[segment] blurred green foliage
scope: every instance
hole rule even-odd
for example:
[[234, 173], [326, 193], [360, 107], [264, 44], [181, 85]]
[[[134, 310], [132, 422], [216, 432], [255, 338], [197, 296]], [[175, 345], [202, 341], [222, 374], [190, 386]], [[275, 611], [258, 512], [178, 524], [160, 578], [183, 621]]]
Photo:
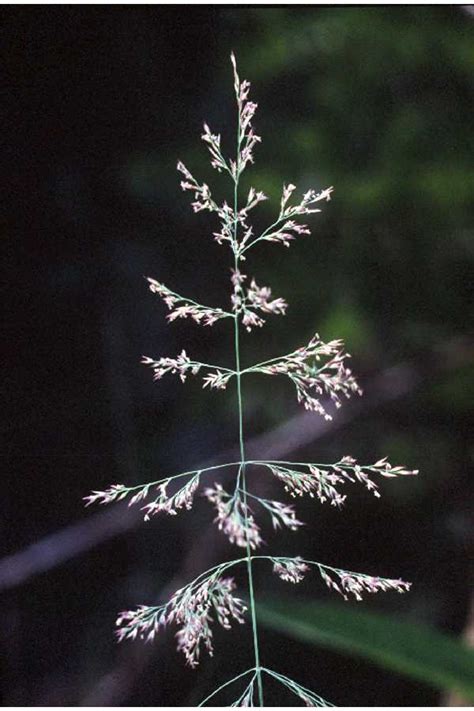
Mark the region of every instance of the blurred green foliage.
[[474, 652], [451, 636], [439, 633], [415, 621], [406, 621], [334, 604], [323, 604], [299, 600], [271, 601], [258, 608], [259, 618], [265, 626], [303, 642], [366, 658], [380, 667], [397, 672], [444, 691], [451, 690], [462, 694], [474, 701]]

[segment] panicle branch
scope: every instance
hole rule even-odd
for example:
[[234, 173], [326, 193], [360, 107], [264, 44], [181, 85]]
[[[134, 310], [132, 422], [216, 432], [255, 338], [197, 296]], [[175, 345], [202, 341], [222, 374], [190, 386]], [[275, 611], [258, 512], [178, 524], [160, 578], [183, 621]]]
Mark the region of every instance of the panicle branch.
[[211, 326], [217, 321], [224, 318], [232, 317], [232, 314], [219, 308], [213, 308], [205, 306], [185, 297], [181, 296], [175, 292], [171, 291], [168, 287], [154, 279], [146, 277], [149, 284], [149, 288], [152, 293], [157, 293], [163, 300], [170, 311], [166, 318], [170, 322], [180, 318], [191, 318], [197, 323], [206, 326]]
[[178, 650], [184, 653], [187, 662], [192, 668], [198, 665], [202, 644], [211, 656], [213, 655], [212, 633], [211, 624], [215, 619], [225, 629], [231, 629], [231, 619], [244, 624], [244, 613], [247, 609], [243, 602], [232, 594], [235, 587], [234, 579], [222, 576], [223, 572], [235, 563], [231, 561], [218, 567], [206, 577], [200, 576], [194, 581], [176, 592], [166, 604], [158, 606], [140, 606], [135, 610], [125, 611], [119, 614], [116, 623], [118, 640], [139, 638], [151, 642], [161, 629], [173, 623], [180, 628], [176, 634]]
[[372, 479], [371, 475], [386, 477], [411, 476], [418, 474], [418, 470], [409, 470], [401, 466], [392, 467], [386, 457], [371, 465], [359, 465], [355, 459], [350, 456], [346, 456], [334, 464], [295, 463], [287, 462], [252, 462], [256, 464], [266, 466], [276, 478], [283, 482], [286, 491], [294, 497], [307, 494], [311, 497], [317, 497], [322, 504], [328, 501], [334, 506], [340, 508], [345, 502], [347, 496], [342, 494], [338, 488], [348, 482], [353, 483], [358, 482], [364, 485], [367, 490], [372, 492], [375, 497], [379, 498], [378, 484]]
[[[292, 381], [296, 388], [298, 402], [303, 403], [305, 409], [316, 412], [328, 420], [333, 419], [326, 409], [318, 397], [326, 393], [338, 409], [341, 405], [341, 396], [348, 398], [355, 393], [361, 395], [362, 391], [349, 368], [345, 367], [345, 359], [351, 356], [343, 352], [343, 340], [334, 340], [324, 344], [317, 333], [307, 345], [287, 355], [272, 359], [248, 368], [244, 372], [264, 373], [270, 375], [287, 375]], [[317, 365], [323, 356], [329, 358], [319, 366]]]
[[321, 212], [320, 208], [313, 208], [314, 204], [323, 200], [329, 201], [333, 191], [332, 187], [320, 191], [310, 190], [303, 194], [302, 198], [298, 204], [292, 206], [288, 206], [288, 202], [293, 193], [296, 188], [293, 184], [283, 185], [283, 191], [280, 206], [280, 211], [277, 220], [253, 240], [246, 239], [241, 245], [240, 251], [242, 255], [249, 249], [259, 242], [266, 241], [280, 243], [289, 248], [291, 242], [299, 235], [309, 235], [311, 232], [306, 224], [301, 224], [292, 219], [304, 215]]
[[294, 583], [300, 582], [311, 567], [317, 568], [323, 580], [329, 588], [334, 590], [343, 596], [346, 601], [349, 599], [347, 595], [352, 594], [358, 601], [362, 601], [362, 593], [373, 593], [390, 590], [403, 593], [410, 589], [411, 583], [398, 579], [392, 579], [352, 572], [327, 566], [318, 562], [305, 560], [300, 557], [293, 558], [283, 557], [267, 557], [273, 564], [273, 571], [282, 579]]
[[166, 357], [162, 357], [156, 360], [146, 356], [142, 356], [142, 364], [149, 365], [152, 369], [154, 373], [153, 379], [156, 380], [160, 379], [165, 375], [170, 373], [179, 375], [181, 381], [184, 383], [189, 373], [196, 376], [201, 368], [201, 364], [190, 359], [187, 355], [184, 349], [176, 358]]
[[214, 372], [208, 372], [203, 379], [203, 388], [208, 386], [212, 389], [225, 389], [228, 382], [235, 372], [229, 369], [218, 366], [211, 365], [191, 360], [187, 355], [184, 349], [176, 358], [164, 357], [156, 360], [146, 356], [142, 356], [142, 363], [151, 367], [154, 372], [153, 380], [158, 380], [168, 373], [177, 374], [184, 384], [188, 375], [197, 375], [202, 368], [213, 368]]
[[141, 502], [146, 499], [152, 488], [156, 488], [158, 495], [155, 500], [143, 506], [141, 510], [145, 511], [144, 520], [149, 521], [152, 516], [164, 511], [170, 515], [176, 515], [182, 509], [191, 510], [195, 493], [199, 485], [201, 471], [196, 471], [186, 483], [172, 494], [168, 493], [168, 488], [171, 482], [183, 476], [189, 476], [190, 473], [178, 475], [156, 482], [134, 487], [127, 487], [121, 484], [114, 484], [104, 491], [94, 491], [88, 496], [84, 498], [87, 507], [94, 503], [107, 504], [124, 499], [134, 492], [128, 503], [129, 507]]
[[362, 601], [362, 593], [366, 592], [371, 593], [383, 592], [391, 590], [401, 593], [407, 592], [411, 588], [411, 583], [398, 579], [391, 579], [350, 572], [325, 566], [319, 565], [320, 574], [329, 589], [333, 589], [343, 596], [346, 601], [349, 599], [348, 595], [353, 594], [357, 601]]
[[[146, 505], [142, 510], [146, 510], [151, 506], [151, 510], [146, 513], [145, 520], [149, 519], [149, 514], [164, 511], [172, 515], [176, 513], [176, 509], [191, 508], [193, 496], [198, 486], [201, 474], [225, 468], [238, 466], [240, 462], [231, 462], [184, 472], [148, 483], [131, 486], [126, 486], [122, 484], [114, 484], [104, 491], [94, 491], [84, 498], [86, 507], [96, 502], [103, 505], [122, 500], [131, 495], [128, 506], [132, 506], [145, 500], [153, 489], [159, 492], [158, 498], [151, 504]], [[174, 493], [170, 495], [167, 491], [169, 484], [188, 476], [189, 481]]]
[[333, 191], [333, 187], [327, 188], [318, 192], [312, 189], [304, 193], [299, 203], [295, 205], [288, 205], [288, 202], [296, 188], [293, 184], [283, 186], [282, 196], [280, 206], [279, 220], [287, 219], [296, 216], [317, 213], [322, 211], [318, 208], [314, 208], [313, 205], [323, 200], [328, 201], [331, 199], [331, 195]]
[[141, 509], [145, 511], [144, 521], [148, 521], [153, 516], [161, 512], [165, 512], [170, 515], [175, 515], [182, 509], [191, 510], [195, 493], [199, 485], [201, 472], [199, 471], [183, 486], [171, 495], [167, 491], [170, 481], [171, 480], [167, 480], [158, 486], [159, 495], [155, 500], [147, 504]]

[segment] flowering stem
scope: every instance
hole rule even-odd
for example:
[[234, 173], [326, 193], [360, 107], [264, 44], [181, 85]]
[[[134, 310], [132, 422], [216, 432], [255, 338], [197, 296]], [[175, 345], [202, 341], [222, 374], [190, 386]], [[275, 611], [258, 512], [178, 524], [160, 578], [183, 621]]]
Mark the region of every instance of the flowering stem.
[[237, 378], [237, 387], [239, 430], [239, 441], [241, 460], [238, 477], [241, 481], [241, 488], [243, 496], [245, 516], [247, 564], [249, 587], [250, 609], [252, 625], [255, 661], [255, 666], [257, 674], [257, 679], [259, 699], [259, 705], [263, 707], [263, 693], [260, 669], [260, 663], [258, 637], [252, 567], [252, 558], [249, 540], [248, 529], [247, 496], [245, 469], [245, 451], [243, 431], [243, 416], [242, 393], [240, 371], [239, 327], [237, 316], [235, 319], [235, 347]]
[[[257, 678], [259, 705], [264, 707], [263, 690], [260, 663], [258, 636], [252, 568], [252, 559], [249, 536], [245, 466], [245, 450], [243, 430], [243, 405], [242, 398], [240, 352], [239, 329], [239, 315], [237, 311], [234, 315], [234, 328], [235, 372], [237, 384], [238, 415], [239, 427], [239, 442], [241, 463], [239, 469], [237, 481], [237, 487], [240, 481], [243, 494], [245, 517], [247, 565], [251, 619], [252, 625], [255, 667]], [[239, 106], [239, 114], [237, 138], [237, 145], [236, 166], [234, 184], [234, 215], [233, 234], [235, 269], [237, 274], [239, 264], [237, 235], [238, 223], [238, 190], [240, 170], [240, 158], [241, 134], [240, 111]]]

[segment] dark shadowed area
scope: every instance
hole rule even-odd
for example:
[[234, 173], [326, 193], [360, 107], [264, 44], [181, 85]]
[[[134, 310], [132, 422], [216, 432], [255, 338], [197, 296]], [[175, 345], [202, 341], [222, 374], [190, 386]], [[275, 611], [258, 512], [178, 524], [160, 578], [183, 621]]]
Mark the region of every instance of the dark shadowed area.
[[[269, 316], [265, 327], [242, 337], [243, 366], [296, 349], [317, 331], [325, 340], [344, 338], [365, 397], [345, 404], [330, 424], [298, 407], [290, 382], [256, 375], [244, 381], [245, 431], [256, 457], [332, 462], [347, 454], [370, 464], [383, 457], [420, 471], [420, 477], [381, 481], [382, 499], [351, 485], [343, 510], [307, 498], [296, 503], [306, 527], [298, 533], [263, 530], [266, 553], [299, 555], [347, 569], [412, 581], [410, 594], [381, 594], [345, 604], [462, 637], [467, 631], [473, 575], [472, 490], [474, 367], [472, 284], [474, 18], [463, 7], [325, 7], [111, 6], [5, 6], [0, 10], [4, 75], [2, 264], [5, 350], [0, 581], [3, 696], [6, 705], [195, 705], [217, 685], [253, 664], [249, 624], [215, 632], [215, 655], [192, 671], [177, 652], [172, 628], [150, 645], [113, 639], [117, 612], [167, 598], [177, 587], [236, 552], [212, 523], [214, 512], [200, 495], [191, 511], [143, 522], [139, 510], [122, 504], [83, 509], [82, 496], [115, 483], [139, 484], [234, 455], [238, 435], [233, 386], [222, 392], [203, 390], [198, 379], [153, 381], [140, 356], [175, 356], [183, 349], [202, 361], [233, 367], [232, 330], [226, 320], [206, 329], [186, 320], [167, 325], [163, 302], [147, 290], [146, 275], [202, 303], [229, 308], [231, 253], [211, 238], [218, 225], [208, 213], [193, 214], [175, 166], [179, 159], [229, 201], [230, 183], [211, 168], [200, 137], [204, 119], [233, 148], [236, 118], [229, 55], [233, 49], [259, 107], [254, 123], [263, 139], [243, 184], [262, 190], [271, 198], [256, 209], [255, 228], [265, 228], [277, 213], [283, 181], [295, 183], [300, 191], [335, 186], [333, 199], [311, 218], [312, 236], [298, 238], [290, 248], [263, 243], [246, 263], [246, 271], [290, 302], [286, 318]], [[353, 655], [308, 645], [261, 628], [264, 661], [341, 706], [443, 705], [444, 691]], [[295, 587], [255, 567], [257, 600], [335, 600], [315, 575]], [[280, 485], [255, 468], [248, 484], [274, 499], [285, 495]], [[283, 690], [268, 684], [267, 705], [293, 704]], [[242, 596], [246, 595], [244, 570], [236, 576]]]

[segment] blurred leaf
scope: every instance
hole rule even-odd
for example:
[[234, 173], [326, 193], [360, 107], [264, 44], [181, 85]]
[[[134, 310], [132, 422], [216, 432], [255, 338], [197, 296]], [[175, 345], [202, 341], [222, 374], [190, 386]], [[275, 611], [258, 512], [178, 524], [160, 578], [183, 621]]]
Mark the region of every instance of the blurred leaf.
[[474, 395], [474, 368], [471, 364], [466, 367], [461, 368], [451, 374], [442, 381], [433, 385], [430, 393], [432, 401], [439, 407], [446, 408], [456, 413], [469, 413], [471, 409]]
[[325, 318], [320, 322], [319, 329], [324, 338], [331, 339], [336, 332], [339, 338], [343, 339], [348, 350], [360, 356], [364, 354], [368, 355], [373, 351], [375, 338], [374, 334], [371, 327], [372, 325], [363, 312], [355, 303], [346, 300], [343, 302], [336, 303], [328, 312]]
[[453, 689], [474, 700], [474, 653], [454, 638], [423, 625], [403, 621], [386, 616], [353, 609], [342, 605], [307, 602], [290, 602], [272, 601], [258, 607], [258, 618], [265, 626], [296, 639], [368, 659], [378, 665], [405, 675], [440, 689]]

